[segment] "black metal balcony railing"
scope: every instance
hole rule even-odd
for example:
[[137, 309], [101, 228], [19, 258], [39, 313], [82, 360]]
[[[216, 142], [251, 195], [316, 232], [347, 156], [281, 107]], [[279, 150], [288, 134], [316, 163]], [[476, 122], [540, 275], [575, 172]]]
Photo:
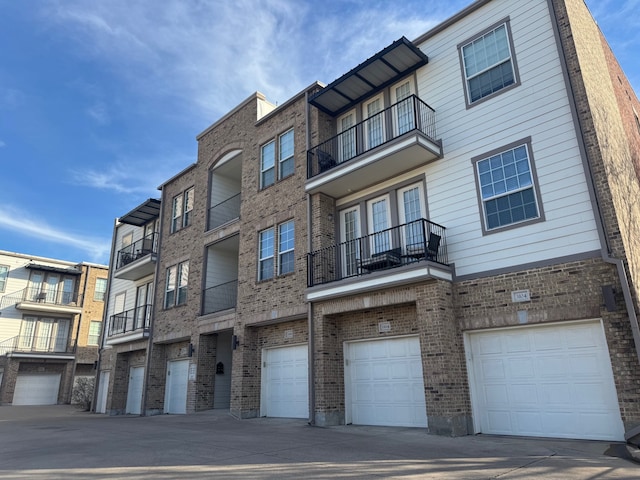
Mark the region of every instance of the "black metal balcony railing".
[[204, 315], [217, 312], [236, 307], [237, 303], [237, 295], [238, 281], [234, 280], [229, 282], [204, 289], [203, 294], [203, 309], [202, 314]]
[[67, 336], [60, 337], [54, 336], [16, 336], [4, 341], [0, 343], [0, 356], [15, 352], [18, 353], [75, 353], [75, 345], [69, 345]]
[[307, 155], [308, 168], [307, 173], [307, 178], [311, 178], [319, 174], [334, 168], [387, 142], [412, 131], [420, 131], [436, 143], [436, 120], [435, 111], [428, 105], [416, 96], [412, 95], [403, 100], [355, 125], [326, 141], [308, 150]]
[[116, 269], [121, 268], [141, 258], [153, 253], [156, 253], [157, 239], [157, 233], [153, 233], [129, 245], [118, 251], [117, 258]]
[[15, 305], [21, 302], [29, 302], [62, 306], [80, 306], [82, 301], [82, 296], [74, 292], [61, 290], [60, 288], [48, 288], [44, 286], [36, 286], [34, 287], [28, 287], [19, 291], [3, 296], [0, 304], [0, 308], [4, 308], [11, 305]]
[[210, 208], [208, 214], [208, 229], [210, 230], [218, 227], [232, 220], [239, 218], [240, 214], [241, 196], [242, 195], [238, 194], [225, 200]]
[[390, 269], [425, 260], [447, 265], [448, 261], [446, 248], [445, 227], [424, 219], [415, 221], [328, 247], [308, 254], [308, 287], [364, 275], [377, 271]]
[[151, 319], [152, 305], [144, 305], [110, 316], [108, 335], [109, 337], [111, 336], [139, 331], [147, 331], [149, 328]]

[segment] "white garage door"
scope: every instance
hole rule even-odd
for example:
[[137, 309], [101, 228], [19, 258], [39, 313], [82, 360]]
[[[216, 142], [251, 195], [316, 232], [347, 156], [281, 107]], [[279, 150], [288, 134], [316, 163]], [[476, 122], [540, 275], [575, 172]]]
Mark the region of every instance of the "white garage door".
[[126, 406], [125, 413], [139, 415], [141, 411], [142, 396], [144, 379], [144, 367], [130, 367]]
[[418, 336], [349, 343], [345, 344], [345, 356], [346, 360], [345, 375], [347, 418], [347, 423], [369, 425], [427, 427], [427, 421], [424, 384], [420, 346]]
[[261, 415], [271, 417], [308, 418], [309, 411], [308, 406], [309, 401], [308, 392], [308, 346], [304, 344], [263, 350], [262, 384]]
[[12, 405], [53, 405], [58, 403], [58, 396], [61, 378], [61, 374], [23, 374], [17, 376]]
[[187, 393], [189, 364], [189, 359], [185, 360], [169, 361], [167, 365], [167, 372], [165, 394], [165, 407], [164, 412], [171, 414], [186, 414]]
[[481, 433], [605, 440], [623, 440], [624, 430], [620, 415], [607, 345], [601, 323], [597, 321], [550, 326], [522, 327], [469, 334], [470, 358], [476, 427]]

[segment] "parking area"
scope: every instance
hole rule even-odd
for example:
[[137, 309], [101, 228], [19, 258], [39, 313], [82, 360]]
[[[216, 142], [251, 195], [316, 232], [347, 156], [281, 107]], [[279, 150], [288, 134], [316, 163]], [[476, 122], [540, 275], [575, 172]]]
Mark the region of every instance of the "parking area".
[[187, 477], [191, 479], [305, 479], [499, 479], [504, 480], [543, 479], [640, 479], [640, 465], [628, 460], [605, 454], [612, 446], [604, 442], [519, 438], [481, 435], [451, 438], [428, 435], [422, 429], [379, 427], [345, 426], [324, 428], [312, 427], [300, 420], [262, 418], [247, 420], [237, 420], [224, 411], [211, 411], [190, 415], [168, 415], [149, 417], [112, 417], [79, 411], [75, 407], [62, 405], [45, 407], [0, 407], [0, 479], [171, 479]]

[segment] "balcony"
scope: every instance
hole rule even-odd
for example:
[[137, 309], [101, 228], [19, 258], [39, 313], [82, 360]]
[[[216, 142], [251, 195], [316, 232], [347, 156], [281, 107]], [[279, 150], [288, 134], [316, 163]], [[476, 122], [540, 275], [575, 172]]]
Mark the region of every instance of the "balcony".
[[238, 280], [232, 281], [204, 289], [203, 294], [203, 306], [202, 315], [205, 315], [222, 311], [229, 309], [235, 308], [237, 304], [237, 296]]
[[442, 142], [436, 139], [436, 120], [435, 111], [428, 105], [416, 96], [412, 95], [307, 151], [307, 175], [306, 192], [311, 193], [322, 192], [335, 198], [340, 197], [395, 176], [401, 173], [426, 164], [442, 157]]
[[238, 219], [240, 216], [241, 194], [237, 194], [211, 207], [208, 213], [208, 230], [212, 230], [232, 221]]
[[107, 335], [107, 344], [114, 344], [137, 340], [148, 336], [151, 319], [152, 305], [143, 305], [111, 316], [109, 320], [109, 327]]
[[41, 357], [42, 355], [53, 356], [59, 356], [60, 355], [67, 356], [75, 354], [75, 345], [68, 344], [66, 335], [60, 336], [50, 336], [15, 336], [0, 343], [0, 356], [6, 355], [9, 356], [34, 356]]
[[138, 280], [155, 272], [155, 268], [157, 248], [157, 233], [153, 233], [121, 249], [117, 254], [116, 269], [114, 274], [115, 278], [124, 279], [134, 281]]
[[[415, 221], [325, 248], [308, 254], [308, 285], [310, 289], [307, 294], [308, 300], [316, 300], [328, 295], [335, 296], [338, 291], [345, 294], [364, 289], [370, 290], [393, 284], [409, 283], [430, 278], [452, 279], [451, 269], [448, 264], [445, 227], [424, 219]], [[348, 287], [328, 285], [340, 281]]]
[[82, 296], [76, 293], [62, 290], [58, 288], [47, 288], [43, 286], [29, 287], [24, 289], [2, 297], [1, 305], [2, 309], [12, 305], [17, 309], [38, 312], [65, 314], [79, 314], [82, 310]]

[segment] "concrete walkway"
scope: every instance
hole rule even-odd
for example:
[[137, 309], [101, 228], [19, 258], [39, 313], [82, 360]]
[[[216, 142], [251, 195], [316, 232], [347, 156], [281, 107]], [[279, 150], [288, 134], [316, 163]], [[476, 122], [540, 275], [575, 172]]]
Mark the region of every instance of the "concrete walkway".
[[325, 428], [309, 427], [304, 420], [268, 419], [236, 420], [223, 411], [210, 411], [187, 416], [169, 415], [150, 417], [111, 417], [82, 412], [70, 406], [30, 407], [1, 406], [0, 411], [0, 479], [20, 479], [39, 480], [114, 479], [157, 480], [182, 478], [197, 479], [434, 479], [499, 479], [504, 480], [551, 479], [640, 479], [640, 464], [603, 454], [611, 444], [602, 442], [486, 436], [482, 435], [452, 438], [429, 435], [419, 429], [382, 427], [345, 426]]

